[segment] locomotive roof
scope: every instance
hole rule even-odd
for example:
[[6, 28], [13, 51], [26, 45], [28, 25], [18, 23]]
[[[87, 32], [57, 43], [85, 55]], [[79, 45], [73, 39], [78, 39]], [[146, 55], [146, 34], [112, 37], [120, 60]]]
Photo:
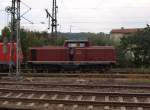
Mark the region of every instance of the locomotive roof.
[[90, 42], [87, 40], [67, 40], [64, 42]]
[[[79, 48], [82, 49], [116, 49], [112, 46], [90, 46], [92, 47]], [[51, 46], [47, 46], [43, 47], [30, 47], [30, 49], [41, 49], [39, 50], [44, 49], [67, 49], [65, 47], [61, 47]]]
[[116, 49], [112, 46], [89, 46], [91, 47], [80, 48], [83, 49]]
[[65, 49], [65, 47], [57, 46], [44, 46], [40, 47], [30, 47], [30, 49]]

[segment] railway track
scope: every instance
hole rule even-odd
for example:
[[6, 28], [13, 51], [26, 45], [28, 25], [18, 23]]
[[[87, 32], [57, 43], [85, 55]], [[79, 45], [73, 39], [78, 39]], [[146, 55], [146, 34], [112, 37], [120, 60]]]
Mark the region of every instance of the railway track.
[[[78, 81], [74, 83], [75, 82], [70, 83], [66, 82], [65, 81], [61, 83], [61, 81], [57, 85], [57, 81], [40, 82], [35, 82], [31, 80], [19, 80], [6, 82], [5, 80], [1, 80], [0, 83], [0, 109], [7, 109], [11, 110], [15, 109], [22, 110], [34, 110], [32, 109], [39, 110], [83, 110], [150, 110], [150, 85], [120, 85], [97, 84], [93, 83], [89, 84], [85, 82], [83, 83], [84, 82], [79, 83]], [[62, 78], [66, 77], [71, 78], [144, 78], [149, 79], [150, 75], [148, 74], [119, 74], [121, 73], [113, 74], [59, 74], [46, 74], [42, 75], [38, 73], [39, 74], [33, 74], [29, 75], [27, 74], [23, 74], [24, 77], [31, 79], [35, 77], [51, 77]], [[100, 91], [98, 90], [103, 90], [106, 89], [106, 91]]]
[[[62, 71], [45, 71], [46, 74], [46, 72], [49, 73], [70, 73], [68, 74], [73, 73], [73, 74], [76, 73], [90, 73], [88, 72], [93, 73], [103, 73], [101, 74], [106, 73], [115, 73], [113, 74], [117, 73], [126, 74], [132, 74], [130, 73], [134, 74], [138, 74], [136, 73], [141, 74], [147, 74], [148, 73], [149, 75], [150, 71], [149, 69], [144, 69], [130, 68], [112, 68], [108, 70], [100, 70], [102, 71], [94, 70], [88, 70], [84, 71], [78, 70], [74, 71], [70, 70], [66, 71], [68, 70], [64, 71], [66, 70]], [[37, 71], [38, 70], [28, 69], [23, 68], [20, 70], [24, 73], [40, 73], [40, 71], [43, 71], [42, 74], [44, 71], [43, 70]]]
[[12, 86], [26, 86], [31, 87], [29, 86], [37, 87], [41, 86], [39, 87], [63, 87], [61, 88], [66, 87], [70, 87], [77, 88], [75, 87], [84, 88], [88, 88], [86, 89], [91, 88], [115, 88], [113, 89], [117, 88], [130, 89], [150, 89], [150, 85], [116, 85], [100, 84], [60, 84], [45, 82], [39, 82], [41, 83], [33, 82], [0, 82], [0, 86], [7, 86], [5, 85]]
[[31, 73], [33, 74], [22, 74], [23, 76], [28, 77], [50, 77], [54, 78], [52, 77], [56, 78], [54, 77], [59, 78], [63, 77], [72, 78], [150, 78], [150, 74], [134, 74], [120, 73], [85, 73], [87, 74], [81, 73], [73, 73], [75, 74], [63, 73], [54, 74], [44, 73], [46, 74], [40, 73], [35, 73], [37, 74]]
[[9, 86], [24, 86], [31, 87], [29, 86], [38, 87], [47, 87], [45, 88], [52, 87], [50, 88], [55, 87], [63, 87], [61, 88], [66, 87], [77, 88], [75, 87], [84, 88], [90, 89], [93, 88], [114, 88], [114, 89], [118, 88], [122, 89], [120, 88], [127, 89], [150, 89], [150, 85], [110, 85], [106, 84], [108, 85], [104, 84], [61, 84], [49, 83], [43, 82], [45, 83], [41, 82], [43, 83], [32, 82], [28, 83], [30, 82], [0, 82], [0, 86], [4, 86], [8, 85]]
[[79, 109], [84, 108], [84, 110], [100, 110], [100, 108], [102, 108], [108, 110], [110, 110], [108, 109], [115, 110], [117, 109], [111, 109], [112, 108], [120, 108], [118, 109], [117, 110], [131, 110], [131, 108], [134, 108], [136, 110], [149, 110], [150, 108], [150, 93], [120, 93], [114, 92], [116, 93], [104, 92], [92, 92], [72, 91], [58, 91], [44, 90], [40, 90], [20, 89], [8, 89], [0, 88], [0, 107], [7, 107], [25, 109], [49, 109], [51, 110], [52, 108], [51, 109], [52, 105], [54, 107], [59, 108], [59, 110], [69, 107], [71, 107], [70, 110], [81, 110]]
[[[135, 74], [129, 73], [131, 74], [127, 73], [85, 73], [87, 74], [83, 73], [76, 73], [72, 74], [68, 73], [56, 73], [58, 74], [54, 73], [56, 74], [52, 73], [22, 73], [21, 76], [26, 77], [41, 77], [56, 78], [65, 78], [63, 77], [68, 78], [133, 78], [142, 79], [140, 78], [148, 79], [150, 78], [150, 74]], [[15, 76], [15, 74], [5, 73], [0, 73], [0, 77], [2, 78], [3, 77]]]
[[33, 91], [36, 90], [46, 90], [43, 92], [51, 90], [52, 91], [57, 92], [58, 90], [67, 91], [79, 91], [88, 92], [86, 91], [93, 92], [121, 92], [140, 93], [149, 93], [150, 89], [150, 86], [148, 85], [107, 85], [103, 84], [99, 85], [91, 84], [59, 84], [53, 83], [55, 84], [51, 83], [37, 83], [33, 82], [29, 83], [25, 82], [0, 82], [0, 88], [6, 89], [10, 88], [11, 89], [17, 89], [19, 91], [18, 89], [32, 89]]

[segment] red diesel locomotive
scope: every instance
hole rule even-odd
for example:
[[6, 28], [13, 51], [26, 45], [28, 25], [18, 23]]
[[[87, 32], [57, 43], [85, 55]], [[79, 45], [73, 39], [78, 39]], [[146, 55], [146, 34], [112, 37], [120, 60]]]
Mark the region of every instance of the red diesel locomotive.
[[29, 59], [28, 63], [31, 69], [39, 71], [51, 71], [56, 70], [54, 71], [67, 70], [79, 70], [83, 71], [98, 70], [102, 70], [107, 69], [116, 63], [116, 55], [115, 48], [111, 46], [91, 46], [89, 42], [90, 41], [84, 40], [77, 41], [75, 40], [68, 40], [65, 42], [63, 47], [59, 46], [51, 46], [37, 47], [33, 47], [29, 49]]
[[[11, 43], [8, 43], [6, 44], [2, 42], [0, 42], [0, 72], [7, 71], [8, 71], [10, 63], [11, 65], [12, 63], [12, 67], [15, 68], [16, 66], [16, 43], [13, 43], [11, 46]], [[19, 60], [22, 61], [23, 59], [22, 51], [19, 56]], [[14, 54], [11, 54], [11, 48], [15, 49], [14, 50]]]

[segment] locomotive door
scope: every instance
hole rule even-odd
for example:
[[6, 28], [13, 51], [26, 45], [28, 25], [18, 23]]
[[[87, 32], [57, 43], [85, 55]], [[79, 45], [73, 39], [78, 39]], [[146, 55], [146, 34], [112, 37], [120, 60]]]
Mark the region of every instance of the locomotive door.
[[75, 49], [71, 47], [69, 49], [69, 61], [74, 61], [74, 57]]
[[37, 51], [35, 50], [31, 50], [31, 59], [32, 61], [36, 61], [37, 59], [36, 54], [37, 56]]

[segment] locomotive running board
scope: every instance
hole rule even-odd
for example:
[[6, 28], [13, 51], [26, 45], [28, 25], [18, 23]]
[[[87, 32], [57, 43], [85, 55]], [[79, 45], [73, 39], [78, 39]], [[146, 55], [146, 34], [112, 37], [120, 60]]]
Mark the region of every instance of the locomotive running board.
[[113, 64], [117, 62], [114, 61], [28, 61], [28, 63], [37, 64], [75, 64], [79, 65], [82, 64], [80, 65], [85, 64], [111, 64], [112, 63]]

